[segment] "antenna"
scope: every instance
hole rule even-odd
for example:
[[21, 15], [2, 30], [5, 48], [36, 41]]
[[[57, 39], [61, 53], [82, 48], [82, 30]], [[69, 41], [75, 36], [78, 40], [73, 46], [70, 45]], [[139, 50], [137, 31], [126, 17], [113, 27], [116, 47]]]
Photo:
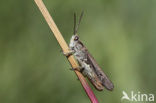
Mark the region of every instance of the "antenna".
[[74, 12], [74, 36], [76, 34], [79, 26], [84, 13], [84, 11], [82, 11], [80, 17], [79, 16], [79, 21], [76, 27], [76, 14]]
[[74, 24], [73, 33], [75, 36], [76, 32], [76, 13], [74, 13]]

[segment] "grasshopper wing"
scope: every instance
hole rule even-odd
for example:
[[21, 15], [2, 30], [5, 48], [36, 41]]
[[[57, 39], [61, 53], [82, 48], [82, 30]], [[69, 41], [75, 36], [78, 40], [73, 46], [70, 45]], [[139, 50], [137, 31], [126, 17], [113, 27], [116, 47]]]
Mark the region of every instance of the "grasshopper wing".
[[113, 90], [114, 86], [112, 82], [110, 81], [106, 75], [99, 66], [96, 62], [94, 58], [92, 57], [88, 51], [87, 50], [88, 54], [87, 52], [88, 56], [87, 57], [88, 61], [90, 61], [91, 62], [95, 72], [102, 83], [103, 86], [107, 89], [111, 91]]

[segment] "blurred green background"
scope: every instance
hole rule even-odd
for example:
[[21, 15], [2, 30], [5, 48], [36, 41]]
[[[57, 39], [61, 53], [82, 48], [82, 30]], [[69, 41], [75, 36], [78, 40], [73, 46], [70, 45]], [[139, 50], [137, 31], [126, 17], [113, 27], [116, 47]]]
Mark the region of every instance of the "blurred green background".
[[[82, 40], [96, 60], [113, 82], [115, 86], [113, 93], [106, 90], [100, 92], [96, 91], [92, 85], [91, 87], [101, 103], [119, 103], [122, 96], [122, 92], [123, 90], [130, 95], [131, 91], [150, 94], [148, 93], [156, 94], [156, 0], [98, 0], [94, 1], [88, 0], [44, 0], [45, 4], [52, 16], [68, 44], [73, 32], [73, 13], [76, 12], [79, 16], [82, 10], [84, 10], [84, 16], [78, 31], [81, 40]], [[0, 103], [90, 103], [83, 89], [74, 72], [69, 70], [70, 66], [67, 60], [60, 51], [61, 49], [35, 3], [33, 0], [1, 0], [0, 3]]]

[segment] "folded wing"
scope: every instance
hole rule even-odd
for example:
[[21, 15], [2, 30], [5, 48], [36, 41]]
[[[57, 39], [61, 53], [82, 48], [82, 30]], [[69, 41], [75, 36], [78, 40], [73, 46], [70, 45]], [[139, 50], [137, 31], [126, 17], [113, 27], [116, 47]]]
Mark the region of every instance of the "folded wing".
[[106, 75], [99, 66], [94, 59], [87, 50], [88, 53], [86, 54], [88, 55], [87, 58], [89, 62], [90, 60], [90, 64], [91, 62], [95, 72], [102, 83], [103, 86], [107, 89], [111, 91], [113, 90], [114, 86], [112, 82], [110, 81]]

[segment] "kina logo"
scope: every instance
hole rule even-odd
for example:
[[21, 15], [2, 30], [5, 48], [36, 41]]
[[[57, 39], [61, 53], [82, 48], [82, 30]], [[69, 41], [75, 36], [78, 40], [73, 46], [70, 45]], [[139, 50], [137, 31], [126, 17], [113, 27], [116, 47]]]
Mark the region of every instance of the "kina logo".
[[132, 101], [142, 101], [140, 102], [145, 101], [151, 102], [154, 101], [154, 94], [147, 94], [139, 92], [136, 92], [136, 93], [133, 91], [132, 90], [129, 96], [125, 91], [122, 91], [123, 96], [121, 97], [121, 101], [125, 100]]

